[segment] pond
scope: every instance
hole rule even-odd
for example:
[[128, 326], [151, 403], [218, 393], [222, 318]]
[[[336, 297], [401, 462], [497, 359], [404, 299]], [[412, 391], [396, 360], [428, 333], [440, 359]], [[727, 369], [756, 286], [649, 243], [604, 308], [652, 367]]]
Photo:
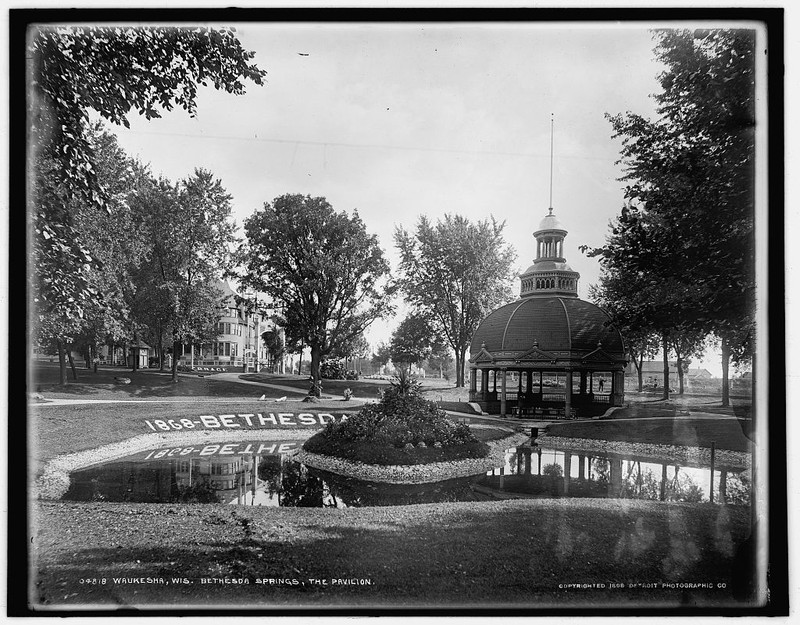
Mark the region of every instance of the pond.
[[485, 501], [514, 498], [592, 497], [649, 499], [659, 501], [707, 502], [749, 504], [751, 479], [750, 470], [742, 463], [716, 463], [713, 475], [710, 467], [696, 462], [677, 463], [673, 460], [641, 455], [607, 453], [561, 446], [557, 449], [528, 444], [506, 450], [504, 465], [473, 476], [420, 485], [398, 485], [352, 479], [306, 466], [294, 460], [292, 452], [302, 446], [303, 440], [266, 441], [252, 440], [147, 450], [121, 459], [76, 471], [70, 475], [70, 487], [63, 499], [75, 501], [104, 501], [154, 503], [217, 503], [239, 505], [298, 507], [338, 507], [384, 506], [455, 501]]

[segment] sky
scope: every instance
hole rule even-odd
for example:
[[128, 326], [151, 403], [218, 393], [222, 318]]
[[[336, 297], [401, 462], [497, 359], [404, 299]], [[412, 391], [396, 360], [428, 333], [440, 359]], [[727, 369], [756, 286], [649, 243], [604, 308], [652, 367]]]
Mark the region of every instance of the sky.
[[[588, 300], [589, 286], [598, 281], [599, 263], [579, 251], [578, 245], [602, 246], [610, 224], [623, 202], [619, 148], [605, 115], [630, 111], [653, 117], [660, 67], [653, 59], [653, 41], [647, 25], [551, 24], [518, 23], [264, 24], [233, 24], [245, 49], [255, 51], [254, 61], [268, 73], [264, 87], [249, 83], [246, 95], [236, 96], [210, 89], [200, 90], [195, 119], [182, 111], [165, 112], [163, 119], [131, 118], [131, 129], [114, 128], [122, 147], [173, 181], [188, 176], [197, 166], [210, 170], [233, 197], [233, 216], [239, 227], [252, 212], [283, 193], [297, 193], [326, 197], [337, 211], [358, 211], [369, 232], [376, 234], [395, 271], [398, 259], [392, 234], [398, 226], [411, 231], [422, 214], [434, 221], [449, 212], [474, 220], [495, 218], [506, 223], [505, 238], [518, 253], [514, 268], [518, 274], [531, 265], [535, 255], [534, 231], [549, 207], [551, 118], [554, 122], [553, 211], [569, 232], [564, 245], [567, 262], [580, 273], [579, 296]], [[397, 317], [374, 324], [366, 336], [373, 346], [388, 339], [406, 309], [400, 302]], [[718, 375], [721, 369], [714, 355], [702, 364]]]

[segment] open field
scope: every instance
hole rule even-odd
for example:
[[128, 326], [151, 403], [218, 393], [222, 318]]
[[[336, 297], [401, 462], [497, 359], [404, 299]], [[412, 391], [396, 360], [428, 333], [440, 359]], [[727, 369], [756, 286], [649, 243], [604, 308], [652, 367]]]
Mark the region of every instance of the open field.
[[[151, 605], [313, 606], [322, 604], [342, 606], [531, 607], [621, 604], [652, 608], [661, 605], [733, 605], [745, 598], [750, 568], [746, 542], [750, 534], [749, 511], [735, 506], [591, 500], [527, 500], [480, 503], [454, 503], [355, 509], [318, 509], [92, 503], [40, 503], [37, 507], [37, 527], [34, 543], [40, 555], [35, 601], [45, 606], [86, 604]], [[201, 578], [249, 579], [250, 584], [201, 584]], [[114, 577], [162, 579], [164, 583], [114, 583]], [[660, 584], [708, 582], [713, 587], [689, 590]], [[655, 584], [649, 588], [610, 589], [610, 584]], [[335, 585], [331, 580], [367, 580], [370, 585]], [[603, 589], [569, 588], [563, 584], [607, 584]], [[255, 584], [263, 578], [284, 580], [270, 585]], [[313, 584], [312, 579], [325, 580], [327, 585]], [[190, 583], [173, 583], [173, 578], [185, 579]]]

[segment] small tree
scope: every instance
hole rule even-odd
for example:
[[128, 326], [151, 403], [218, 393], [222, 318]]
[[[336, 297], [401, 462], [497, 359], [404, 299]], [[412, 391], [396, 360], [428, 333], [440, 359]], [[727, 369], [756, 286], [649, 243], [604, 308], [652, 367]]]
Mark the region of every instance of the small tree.
[[269, 294], [275, 303], [282, 305], [282, 313], [276, 320], [285, 330], [288, 344], [306, 344], [311, 350], [312, 395], [320, 396], [320, 363], [325, 356], [347, 344], [366, 330], [375, 320], [388, 314], [392, 309], [390, 301], [394, 289], [384, 283], [389, 273], [389, 267], [375, 235], [370, 235], [357, 213], [336, 212], [324, 198], [298, 195], [282, 195], [253, 214], [245, 221], [246, 242], [239, 248], [239, 258], [244, 269], [239, 278], [241, 284]]
[[405, 366], [410, 371], [412, 365], [422, 362], [429, 356], [432, 350], [432, 330], [424, 317], [413, 314], [405, 318], [392, 335], [389, 347], [389, 355], [395, 364]]
[[269, 355], [271, 364], [280, 361], [283, 357], [285, 346], [284, 341], [279, 330], [278, 329], [264, 331], [261, 335], [262, 342]]

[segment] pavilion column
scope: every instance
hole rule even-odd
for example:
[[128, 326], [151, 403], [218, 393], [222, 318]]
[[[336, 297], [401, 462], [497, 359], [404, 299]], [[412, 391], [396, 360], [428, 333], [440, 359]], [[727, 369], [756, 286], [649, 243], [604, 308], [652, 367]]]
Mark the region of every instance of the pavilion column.
[[579, 455], [578, 458], [578, 475], [579, 479], [584, 479], [584, 475], [585, 457], [584, 455]]
[[485, 401], [487, 399], [489, 382], [489, 369], [481, 369], [481, 399]]
[[524, 450], [524, 475], [531, 475], [531, 461], [532, 451], [529, 447]]
[[474, 368], [470, 368], [470, 399], [474, 399], [477, 391], [477, 368], [472, 367]]
[[622, 461], [617, 459], [610, 459], [610, 480], [611, 496], [619, 496], [622, 489]]
[[542, 453], [541, 449], [537, 449], [537, 475], [541, 475], [542, 465]]
[[579, 392], [581, 396], [585, 396], [587, 392], [587, 371], [580, 371], [580, 388]]
[[719, 496], [719, 502], [723, 504], [727, 503], [727, 470], [721, 470], [720, 473]]
[[660, 488], [660, 501], [665, 501], [666, 497], [667, 470], [667, 466], [664, 462], [662, 465], [662, 474]]
[[570, 478], [571, 468], [571, 454], [568, 452], [564, 452], [564, 474], [563, 481], [564, 487], [563, 492], [565, 495], [569, 493]]
[[611, 405], [616, 406], [620, 406], [623, 404], [624, 396], [624, 371], [612, 371], [612, 386]]
[[532, 383], [533, 371], [529, 370], [526, 373], [527, 376], [526, 381], [526, 393], [527, 395], [531, 395], [532, 391]]
[[502, 417], [506, 417], [506, 393], [507, 387], [506, 378], [507, 376], [505, 367], [500, 370], [502, 376], [501, 385], [501, 389], [500, 412]]
[[565, 419], [569, 419], [571, 415], [571, 405], [572, 383], [572, 370], [567, 370], [566, 374], [565, 389]]

